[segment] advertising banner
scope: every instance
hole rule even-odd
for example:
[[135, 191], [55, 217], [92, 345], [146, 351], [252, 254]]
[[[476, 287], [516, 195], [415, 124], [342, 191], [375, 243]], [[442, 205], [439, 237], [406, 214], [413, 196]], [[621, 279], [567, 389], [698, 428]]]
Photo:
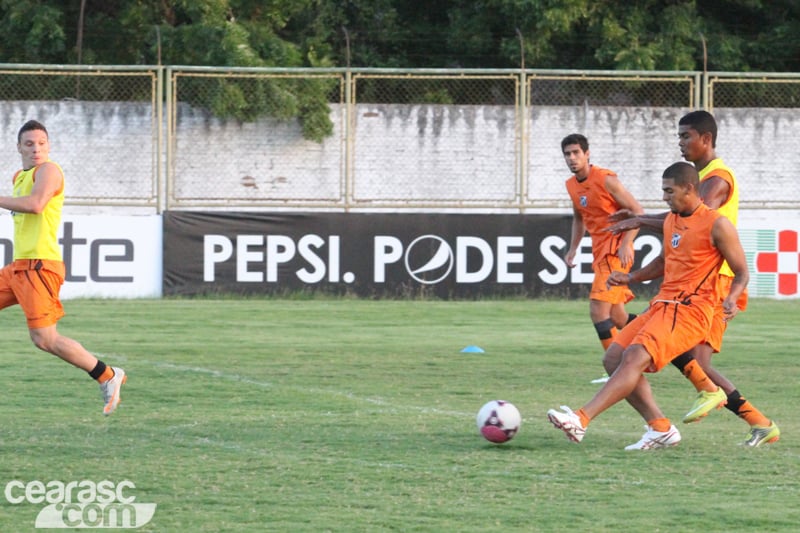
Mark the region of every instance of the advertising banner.
[[[576, 297], [587, 295], [593, 276], [590, 238], [585, 237], [576, 269], [569, 269], [562, 259], [570, 233], [571, 215], [495, 215], [417, 213], [413, 214], [293, 213], [168, 212], [164, 214], [164, 295], [229, 293], [250, 294], [277, 294], [303, 291], [376, 297], [418, 297], [461, 298], [503, 296], [543, 296]], [[635, 241], [637, 266], [653, 259], [660, 253], [660, 238], [641, 233]], [[647, 286], [633, 287], [640, 294]]]
[[[103, 298], [127, 298], [160, 297], [162, 285], [162, 236], [161, 217], [156, 215], [143, 216], [105, 215], [64, 215], [58, 237], [66, 269], [65, 281], [60, 294], [63, 299], [82, 297]], [[0, 251], [4, 265], [13, 261], [13, 221], [11, 216], [0, 216]]]

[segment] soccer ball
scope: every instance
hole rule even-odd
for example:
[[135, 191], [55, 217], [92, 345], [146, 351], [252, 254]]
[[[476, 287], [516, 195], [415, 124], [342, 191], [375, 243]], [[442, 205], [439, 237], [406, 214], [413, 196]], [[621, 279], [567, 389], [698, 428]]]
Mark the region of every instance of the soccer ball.
[[500, 400], [492, 400], [483, 405], [479, 411], [476, 420], [478, 428], [482, 436], [487, 440], [494, 443], [503, 443], [512, 439], [519, 430], [521, 423], [521, 416], [517, 408], [509, 402]]

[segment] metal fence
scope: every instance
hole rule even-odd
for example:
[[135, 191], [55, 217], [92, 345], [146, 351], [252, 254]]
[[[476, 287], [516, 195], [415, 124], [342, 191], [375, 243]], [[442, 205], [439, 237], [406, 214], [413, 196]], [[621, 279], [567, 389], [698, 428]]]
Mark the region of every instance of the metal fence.
[[[542, 207], [567, 207], [563, 183], [569, 173], [560, 154], [560, 141], [567, 133], [580, 132], [589, 136], [593, 163], [616, 170], [633, 194], [646, 205], [662, 205], [657, 179], [665, 166], [677, 159], [677, 119], [690, 109], [705, 108], [713, 111], [720, 125], [718, 152], [740, 175], [743, 206], [800, 207], [800, 192], [789, 179], [800, 162], [793, 140], [800, 131], [800, 74], [503, 70], [295, 69], [184, 67], [119, 67], [0, 65], [0, 104], [4, 109], [3, 135], [10, 140], [28, 117], [44, 121], [51, 133], [53, 158], [63, 165], [69, 181], [68, 204], [144, 206], [155, 210], [201, 208], [240, 209], [480, 209], [521, 211]], [[16, 161], [10, 143], [2, 172], [12, 175]]]
[[16, 139], [18, 129], [27, 119], [36, 119], [44, 123], [50, 132], [53, 159], [59, 162], [67, 175], [69, 191], [69, 203], [73, 205], [159, 206], [162, 166], [161, 147], [163, 143], [162, 69], [151, 67], [88, 67], [40, 65], [0, 65], [0, 107], [3, 116], [1, 145], [5, 154], [0, 165], [0, 174], [10, 177], [19, 167], [19, 158], [12, 140]]

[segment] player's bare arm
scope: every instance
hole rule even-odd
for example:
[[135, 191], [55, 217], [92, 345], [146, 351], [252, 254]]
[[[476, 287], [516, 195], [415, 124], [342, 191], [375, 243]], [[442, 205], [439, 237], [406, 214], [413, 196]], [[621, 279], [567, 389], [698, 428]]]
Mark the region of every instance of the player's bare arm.
[[[606, 189], [618, 204], [623, 208], [631, 212], [635, 217], [644, 214], [644, 210], [639, 203], [628, 190], [624, 187], [619, 179], [615, 176], [610, 175], [606, 177], [605, 184]], [[632, 230], [625, 233], [620, 244], [618, 251], [618, 256], [623, 267], [627, 267], [633, 263], [634, 257], [632, 245], [638, 231]]]
[[[626, 210], [620, 210], [609, 216], [609, 221], [615, 223], [604, 229], [615, 235], [644, 227], [653, 231], [661, 233], [663, 226], [663, 222], [669, 212], [665, 212], [656, 214], [646, 214], [634, 215], [630, 212]], [[624, 211], [628, 212], [630, 216], [625, 217]]]
[[699, 189], [699, 193], [702, 198], [704, 203], [711, 209], [716, 209], [728, 202], [731, 191], [729, 183], [719, 176], [710, 176], [700, 182]]
[[630, 209], [619, 209], [613, 213], [608, 216], [608, 220], [613, 223], [621, 221], [626, 220], [635, 216]]
[[49, 162], [45, 162], [37, 169], [35, 177], [35, 182], [32, 188], [30, 195], [18, 197], [0, 197], [0, 208], [4, 208], [15, 212], [32, 213], [37, 214], [42, 212], [49, 201], [60, 189], [63, 183], [63, 177], [57, 166]]
[[628, 285], [632, 283], [637, 283], [652, 280], [662, 276], [664, 272], [664, 258], [662, 253], [660, 256], [638, 270], [627, 273], [616, 271], [612, 272], [609, 277], [607, 282], [608, 286]]
[[736, 302], [744, 291], [749, 280], [749, 271], [745, 255], [735, 226], [725, 217], [720, 217], [715, 222], [712, 228], [712, 242], [726, 260], [734, 275], [729, 294], [724, 298], [723, 307], [726, 321], [733, 319], [739, 311]]
[[564, 257], [566, 265], [571, 268], [575, 267], [574, 259], [580, 246], [580, 242], [585, 234], [586, 228], [582, 216], [578, 210], [573, 209], [573, 215], [571, 237], [569, 247]]

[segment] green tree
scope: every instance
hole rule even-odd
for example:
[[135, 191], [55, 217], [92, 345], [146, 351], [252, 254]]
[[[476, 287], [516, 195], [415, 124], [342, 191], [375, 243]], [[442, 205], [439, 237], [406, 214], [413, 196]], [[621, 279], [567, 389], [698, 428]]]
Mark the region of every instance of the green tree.
[[[59, 0], [0, 0], [0, 52], [5, 62], [75, 64], [156, 64], [249, 67], [322, 67], [350, 65], [354, 67], [505, 68], [525, 67], [560, 69], [784, 71], [800, 71], [800, 3], [796, 0], [547, 0], [210, 0], [92, 0], [65, 2]], [[328, 103], [339, 95], [334, 81], [322, 79], [242, 80], [232, 76], [216, 80], [192, 97], [192, 104], [203, 106], [219, 116], [251, 121], [264, 114], [283, 119], [300, 119], [306, 138], [319, 140], [332, 133]], [[105, 83], [91, 88], [98, 97], [112, 92]], [[453, 95], [430, 93], [439, 102]]]
[[[630, 0], [438, 0], [226, 0], [85, 0], [81, 54], [82, 63], [113, 64], [153, 64], [158, 62], [182, 65], [244, 66], [345, 66], [347, 62], [344, 27], [350, 39], [350, 60], [353, 67], [453, 67], [498, 68], [519, 66], [522, 58], [517, 30], [523, 35], [526, 66], [538, 68], [671, 69], [701, 69], [705, 61], [710, 70], [800, 71], [800, 3], [795, 0]], [[81, 2], [53, 0], [0, 0], [0, 48], [5, 62], [74, 63], [78, 57], [78, 25]]]
[[1, 0], [0, 5], [0, 51], [5, 62], [14, 63], [54, 63], [63, 62], [67, 46], [63, 8], [58, 1], [22, 2], [11, 0]]
[[[99, 62], [114, 62], [114, 54], [122, 53], [129, 62], [152, 64], [246, 67], [280, 66], [284, 67], [327, 66], [332, 63], [325, 53], [309, 45], [307, 36], [295, 35], [297, 43], [283, 36], [292, 20], [312, 10], [314, 0], [296, 0], [292, 2], [243, 0], [177, 0], [172, 2], [145, 1], [117, 3], [115, 8], [100, 3], [87, 7], [85, 54]], [[333, 81], [309, 81], [301, 79], [257, 79], [233, 74], [222, 78], [184, 81], [187, 90], [179, 91], [179, 95], [187, 95], [192, 104], [207, 108], [216, 116], [251, 122], [264, 114], [284, 120], [298, 119], [307, 138], [319, 141], [332, 133], [333, 126], [329, 116], [328, 95], [332, 92]], [[116, 36], [115, 47], [104, 46], [109, 32]]]

